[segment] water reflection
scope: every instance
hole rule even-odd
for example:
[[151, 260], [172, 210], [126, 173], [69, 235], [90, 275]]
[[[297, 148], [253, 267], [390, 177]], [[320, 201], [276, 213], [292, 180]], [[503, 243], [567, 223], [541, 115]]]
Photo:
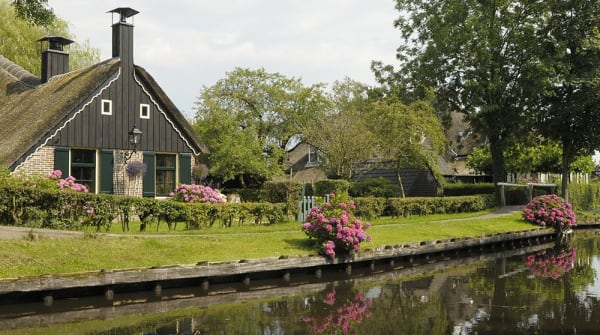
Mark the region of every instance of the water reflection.
[[[521, 251], [515, 255], [485, 259], [480, 256], [467, 257], [461, 262], [450, 261], [416, 266], [408, 264], [402, 269], [330, 282], [319, 282], [268, 291], [235, 293], [230, 296], [201, 296], [190, 294], [184, 299], [172, 299], [180, 293], [163, 292], [163, 296], [151, 303], [114, 305], [95, 309], [91, 308], [76, 311], [81, 319], [84, 314], [94, 319], [75, 323], [58, 321], [67, 313], [19, 315], [0, 314], [0, 334], [249, 334], [455, 334], [600, 334], [600, 236], [595, 234], [587, 235], [578, 233], [569, 244], [549, 245]], [[25, 327], [27, 317], [36, 327]]]

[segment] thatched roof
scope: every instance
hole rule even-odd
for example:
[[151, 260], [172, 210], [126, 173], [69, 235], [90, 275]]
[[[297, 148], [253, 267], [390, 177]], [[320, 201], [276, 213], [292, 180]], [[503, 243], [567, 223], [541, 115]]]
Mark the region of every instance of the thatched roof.
[[111, 59], [83, 69], [71, 72], [51, 78], [47, 83], [39, 85], [39, 79], [4, 57], [0, 56], [0, 166], [10, 166], [45, 138], [48, 132], [62, 120], [81, 103], [94, 93], [106, 80], [118, 74], [120, 63], [119, 59]]

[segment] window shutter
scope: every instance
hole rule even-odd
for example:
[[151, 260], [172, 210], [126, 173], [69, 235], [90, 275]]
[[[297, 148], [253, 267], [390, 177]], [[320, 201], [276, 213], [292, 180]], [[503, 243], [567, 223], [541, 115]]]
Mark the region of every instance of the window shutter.
[[109, 150], [101, 149], [100, 166], [100, 193], [106, 193], [110, 194], [114, 193], [113, 184], [114, 160], [113, 150]]
[[65, 178], [69, 176], [70, 159], [69, 158], [69, 148], [65, 147], [55, 147], [54, 158], [54, 170], [61, 170], [62, 174], [61, 178]]
[[182, 184], [191, 184], [191, 172], [192, 174], [191, 167], [191, 154], [184, 153], [179, 155], [179, 182]]
[[147, 167], [147, 171], [143, 179], [143, 197], [155, 197], [156, 170], [155, 167], [156, 157], [154, 152], [143, 152], [143, 161]]

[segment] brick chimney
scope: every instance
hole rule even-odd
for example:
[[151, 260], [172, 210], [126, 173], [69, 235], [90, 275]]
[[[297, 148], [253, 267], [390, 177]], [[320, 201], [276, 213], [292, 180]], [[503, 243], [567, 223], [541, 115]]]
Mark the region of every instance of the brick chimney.
[[[128, 19], [139, 13], [139, 12], [131, 8], [125, 7], [119, 7], [108, 12], [113, 13], [112, 36], [112, 57], [120, 57], [124, 67], [129, 69], [133, 67], [133, 18], [128, 23]], [[118, 21], [114, 21], [115, 14], [118, 14]]]
[[42, 48], [41, 73], [41, 83], [46, 83], [51, 77], [68, 72], [69, 68], [69, 53], [65, 51], [65, 47], [74, 42], [73, 41], [62, 37], [54, 36], [47, 36], [38, 40], [41, 44]]

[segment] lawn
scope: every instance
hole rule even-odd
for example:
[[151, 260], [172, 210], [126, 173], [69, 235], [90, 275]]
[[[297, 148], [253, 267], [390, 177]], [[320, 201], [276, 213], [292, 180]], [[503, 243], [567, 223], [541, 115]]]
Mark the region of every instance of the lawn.
[[[5, 240], [0, 242], [0, 278], [61, 273], [180, 264], [192, 264], [203, 261], [223, 261], [287, 255], [287, 256], [317, 254], [313, 244], [302, 232], [299, 223], [288, 222], [280, 224], [261, 226], [250, 225], [227, 227], [214, 226], [206, 229], [186, 231], [180, 226], [175, 232], [168, 232], [164, 223], [156, 233], [156, 225], [150, 226], [147, 232], [139, 234], [139, 224], [132, 224], [130, 233], [119, 233], [120, 225], [113, 226], [110, 232], [118, 234], [107, 235], [88, 232], [84, 238], [23, 240]], [[371, 242], [363, 244], [363, 248], [409, 242], [444, 239], [455, 237], [474, 237], [501, 232], [527, 230], [535, 227], [523, 221], [518, 212], [511, 215], [489, 218], [480, 218], [487, 211], [474, 214], [438, 215], [404, 218], [383, 218], [372, 222], [372, 226], [367, 232], [372, 238]]]

